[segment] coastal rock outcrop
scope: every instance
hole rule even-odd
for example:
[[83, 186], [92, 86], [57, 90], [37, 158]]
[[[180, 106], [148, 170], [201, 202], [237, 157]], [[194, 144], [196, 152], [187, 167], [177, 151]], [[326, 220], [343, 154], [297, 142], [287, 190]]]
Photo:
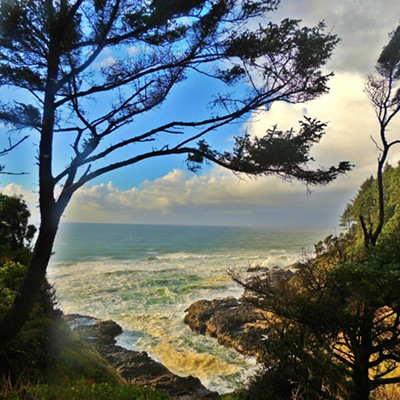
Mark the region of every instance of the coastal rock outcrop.
[[156, 388], [163, 389], [172, 397], [178, 399], [211, 399], [215, 398], [217, 394], [210, 391], [202, 385], [199, 379], [191, 376], [187, 377], [181, 377], [176, 375], [169, 371], [166, 367], [152, 359], [146, 352], [139, 352], [127, 349], [117, 345], [115, 338], [122, 333], [122, 328], [115, 322], [110, 320], [106, 321], [102, 321], [91, 317], [74, 314], [65, 316], [65, 318], [69, 324], [71, 329], [75, 332], [86, 342], [93, 346], [110, 364], [116, 368], [124, 379], [133, 384], [141, 386], [151, 386]]
[[260, 349], [258, 344], [265, 338], [268, 333], [269, 326], [265, 314], [254, 306], [244, 300], [231, 297], [212, 300], [200, 300], [191, 305], [186, 311], [184, 322], [195, 332], [217, 338], [218, 344], [233, 348], [243, 354], [258, 357]]
[[[210, 300], [200, 300], [192, 304], [186, 311], [184, 322], [195, 332], [216, 338], [219, 344], [232, 348], [243, 354], [260, 358], [263, 346], [259, 346], [263, 341], [267, 340], [270, 328], [269, 319], [272, 317], [267, 313], [245, 299], [248, 291], [246, 287], [243, 297], [238, 299], [232, 297]], [[268, 268], [260, 267], [248, 268], [248, 277], [242, 278], [248, 287], [262, 285], [264, 281], [273, 284], [282, 280], [290, 280], [297, 274], [294, 272], [300, 264], [296, 263], [284, 268], [278, 267]]]
[[192, 304], [186, 311], [184, 322], [195, 332], [216, 338], [219, 344], [232, 348], [245, 355], [254, 356], [259, 359], [264, 346], [259, 345], [267, 340], [270, 328], [269, 319], [272, 318], [267, 312], [260, 309], [250, 302], [245, 299], [250, 287], [258, 287], [266, 282], [270, 285], [274, 285], [280, 281], [288, 281], [295, 277], [296, 273], [295, 270], [299, 267], [300, 263], [296, 263], [284, 268], [278, 267], [269, 268], [261, 267], [248, 268], [248, 275], [246, 278], [242, 278], [246, 286], [243, 297], [238, 299], [232, 297], [210, 300], [200, 300]]

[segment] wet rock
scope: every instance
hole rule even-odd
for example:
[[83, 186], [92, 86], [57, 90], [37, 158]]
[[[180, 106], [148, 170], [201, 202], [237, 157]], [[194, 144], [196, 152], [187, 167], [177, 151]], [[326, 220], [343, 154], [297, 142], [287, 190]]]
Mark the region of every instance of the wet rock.
[[265, 337], [268, 333], [269, 328], [267, 319], [263, 312], [244, 300], [229, 297], [227, 298], [211, 300], [200, 300], [191, 305], [186, 311], [187, 313], [183, 321], [195, 332], [217, 338], [218, 343], [227, 347], [231, 347], [244, 354], [252, 356], [259, 356], [259, 344]]
[[115, 337], [122, 333], [122, 328], [115, 322], [111, 320], [104, 321], [88, 316], [81, 316], [76, 314], [74, 315], [67, 315], [65, 318], [72, 330], [79, 334], [85, 341], [90, 342], [95, 345], [114, 345], [116, 342]]
[[238, 299], [231, 297], [212, 300], [200, 300], [191, 305], [186, 311], [187, 313], [183, 321], [195, 332], [217, 338], [218, 343], [227, 347], [233, 348], [245, 355], [255, 356], [261, 358], [261, 353], [265, 347], [261, 344], [267, 340], [270, 328], [269, 321], [270, 315], [245, 299], [251, 299], [254, 294], [249, 288], [254, 287], [259, 287], [265, 284], [274, 285], [280, 282], [289, 280], [296, 276], [295, 270], [300, 266], [296, 263], [284, 268], [280, 267], [267, 268], [258, 266], [249, 268], [247, 277], [238, 277], [239, 281], [242, 280], [245, 284], [246, 288], [242, 298]]
[[124, 379], [133, 384], [141, 386], [150, 386], [164, 390], [170, 395], [177, 399], [213, 399], [218, 395], [210, 391], [203, 386], [199, 379], [191, 376], [185, 377], [178, 376], [169, 371], [166, 367], [152, 359], [146, 352], [139, 352], [126, 349], [116, 345], [115, 337], [122, 333], [122, 328], [112, 320], [102, 321], [92, 317], [75, 314], [64, 316], [72, 330], [76, 332], [82, 339], [93, 346], [99, 353], [105, 357], [110, 364], [116, 368]]

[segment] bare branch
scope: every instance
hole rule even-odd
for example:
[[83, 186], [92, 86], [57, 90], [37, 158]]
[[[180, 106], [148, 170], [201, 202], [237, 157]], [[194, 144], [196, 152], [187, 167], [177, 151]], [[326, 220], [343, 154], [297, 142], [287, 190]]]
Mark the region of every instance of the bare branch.
[[21, 139], [17, 141], [17, 142], [13, 144], [12, 145], [10, 137], [9, 139], [9, 146], [0, 151], [0, 156], [2, 156], [6, 155], [11, 151], [16, 148], [22, 143], [29, 138], [28, 134], [27, 136], [25, 136]]

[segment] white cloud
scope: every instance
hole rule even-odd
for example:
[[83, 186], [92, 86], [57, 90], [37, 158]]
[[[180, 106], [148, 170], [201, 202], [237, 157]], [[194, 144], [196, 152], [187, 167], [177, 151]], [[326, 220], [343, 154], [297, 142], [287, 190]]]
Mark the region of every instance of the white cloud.
[[[296, 223], [307, 225], [335, 225], [338, 213], [344, 206], [335, 193], [341, 190], [333, 187], [317, 190], [309, 197], [304, 186], [270, 179], [242, 179], [218, 167], [200, 176], [175, 169], [168, 174], [152, 181], [146, 181], [139, 187], [122, 190], [111, 184], [87, 185], [76, 193], [66, 213], [66, 221], [137, 223], [226, 224], [290, 225]], [[321, 201], [325, 204], [320, 211], [314, 211]], [[334, 208], [333, 216], [326, 212], [326, 207]]]
[[127, 53], [129, 56], [133, 56], [137, 54], [138, 54], [139, 50], [137, 46], [131, 46], [127, 48]]
[[[144, 223], [252, 225], [298, 225], [331, 226], [336, 225], [338, 214], [344, 206], [342, 192], [335, 185], [317, 190], [308, 196], [305, 186], [280, 181], [272, 178], [252, 179], [244, 179], [218, 167], [201, 175], [196, 175], [177, 169], [153, 181], [146, 180], [140, 187], [133, 187], [125, 190], [115, 187], [113, 183], [92, 185], [87, 185], [75, 193], [62, 221], [79, 222]], [[32, 212], [32, 221], [39, 222], [36, 193], [14, 184], [10, 184], [0, 190], [7, 195], [22, 194]]]
[[[400, 5], [399, 0], [387, 0], [379, 2], [371, 0], [338, 0], [334, 2], [325, 0], [285, 0], [275, 19], [289, 17], [303, 19], [305, 25], [315, 25], [317, 21], [325, 19], [328, 29], [342, 38], [327, 68], [336, 70], [336, 76], [330, 80], [331, 93], [307, 104], [292, 105], [283, 103], [274, 104], [271, 110], [248, 121], [245, 126], [251, 134], [260, 136], [270, 127], [277, 123], [281, 129], [298, 128], [298, 122], [305, 114], [329, 123], [325, 136], [312, 152], [318, 164], [328, 166], [347, 160], [356, 165], [354, 171], [325, 188], [315, 190], [310, 197], [303, 186], [280, 181], [275, 178], [253, 180], [247, 179], [241, 180], [229, 172], [216, 168], [200, 175], [191, 175], [177, 168], [155, 180], [146, 180], [139, 186], [123, 190], [110, 183], [86, 186], [76, 193], [66, 213], [66, 220], [75, 221], [100, 222], [202, 223], [297, 224], [323, 225], [335, 223], [345, 203], [352, 197], [363, 180], [375, 172], [378, 153], [369, 136], [377, 133], [376, 117], [363, 91], [366, 74], [371, 73], [382, 48], [388, 41], [388, 33], [399, 23]], [[32, 210], [36, 210], [36, 195], [14, 185], [8, 185], [3, 191], [23, 193]], [[113, 64], [115, 60], [110, 49], [104, 49], [99, 66], [105, 67]], [[400, 156], [400, 149], [392, 152], [391, 162], [395, 164]], [[394, 133], [400, 130], [400, 122], [391, 127]], [[135, 55], [137, 48], [128, 48], [128, 55]]]
[[[71, 205], [67, 208], [65, 220], [93, 222], [170, 223], [195, 223], [270, 224], [274, 225], [285, 224], [334, 225], [345, 204], [355, 193], [360, 183], [367, 177], [375, 172], [377, 152], [369, 136], [376, 134], [378, 128], [374, 112], [364, 92], [364, 79], [362, 75], [340, 72], [330, 81], [331, 93], [309, 103], [294, 105], [283, 103], [274, 104], [270, 111], [249, 120], [245, 127], [250, 134], [259, 136], [275, 124], [284, 129], [296, 128], [304, 114], [329, 122], [326, 134], [321, 143], [316, 145], [313, 154], [318, 164], [328, 166], [337, 164], [340, 160], [348, 160], [356, 165], [354, 171], [325, 188], [316, 188], [311, 196], [307, 196], [306, 188], [300, 184], [284, 182], [276, 178], [251, 179], [244, 177], [239, 178], [230, 172], [216, 167], [200, 175], [195, 175], [176, 169], [157, 179], [144, 181], [140, 186], [122, 190], [111, 183], [85, 186], [74, 195]], [[35, 205], [35, 195], [15, 185], [9, 185], [3, 190], [8, 192], [23, 193], [29, 203]], [[391, 128], [400, 131], [400, 121]], [[396, 163], [399, 152], [393, 154], [392, 160]]]

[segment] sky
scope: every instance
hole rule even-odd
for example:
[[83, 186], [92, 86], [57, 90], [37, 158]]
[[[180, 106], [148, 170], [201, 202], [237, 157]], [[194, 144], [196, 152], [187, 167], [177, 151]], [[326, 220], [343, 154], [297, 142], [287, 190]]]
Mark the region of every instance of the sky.
[[[304, 114], [329, 123], [325, 136], [312, 153], [318, 165], [331, 166], [345, 159], [355, 165], [354, 170], [328, 186], [313, 188], [311, 193], [303, 185], [292, 182], [285, 182], [273, 177], [253, 179], [235, 175], [218, 167], [210, 167], [197, 174], [187, 171], [181, 158], [160, 159], [109, 174], [82, 188], [76, 193], [63, 218], [67, 222], [147, 223], [213, 225], [304, 226], [313, 226], [333, 228], [338, 225], [339, 216], [350, 199], [354, 197], [360, 184], [376, 170], [376, 161], [379, 154], [371, 138], [376, 135], [378, 127], [374, 112], [363, 90], [367, 75], [373, 72], [375, 63], [383, 47], [388, 42], [388, 33], [397, 27], [400, 22], [400, 2], [396, 0], [296, 0], [282, 0], [280, 9], [271, 17], [277, 20], [288, 17], [302, 19], [305, 25], [312, 25], [323, 19], [328, 29], [342, 38], [326, 68], [336, 73], [329, 83], [331, 89], [329, 94], [306, 104], [291, 105], [284, 103], [275, 104], [265, 116], [250, 119], [243, 124], [232, 127], [232, 137], [247, 130], [252, 135], [260, 135], [276, 123], [281, 128], [297, 127]], [[32, 212], [34, 220], [38, 220], [37, 205], [37, 173], [34, 161], [35, 146], [31, 143], [23, 146], [19, 152], [11, 154], [10, 167], [30, 171], [28, 176], [0, 176], [0, 190], [6, 194], [23, 194]], [[400, 149], [393, 148], [389, 161], [395, 165], [400, 159]], [[179, 103], [179, 92], [173, 105], [183, 111], [193, 105]], [[392, 135], [400, 134], [400, 117], [391, 126]], [[190, 89], [195, 93], [199, 82], [194, 82]]]

